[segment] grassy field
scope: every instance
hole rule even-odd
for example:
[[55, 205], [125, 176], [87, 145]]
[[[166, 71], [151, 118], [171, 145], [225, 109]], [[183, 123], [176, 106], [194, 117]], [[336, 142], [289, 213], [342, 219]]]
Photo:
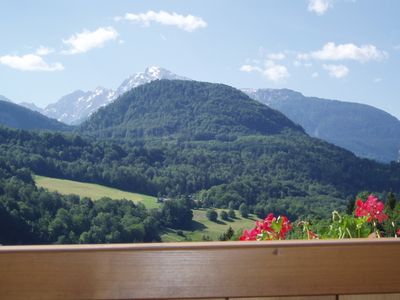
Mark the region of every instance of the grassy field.
[[35, 176], [35, 182], [38, 187], [42, 187], [50, 191], [55, 191], [65, 195], [72, 194], [77, 195], [81, 197], [88, 197], [94, 200], [97, 200], [103, 197], [108, 197], [112, 199], [124, 199], [131, 200], [135, 202], [141, 202], [148, 208], [155, 208], [159, 206], [155, 197], [134, 193], [128, 192], [95, 184], [78, 182], [76, 181], [52, 178], [40, 176]]
[[[207, 219], [206, 214], [206, 210], [201, 210], [193, 210], [194, 215], [193, 220], [194, 226], [193, 231], [182, 230], [183, 236], [177, 234], [178, 230], [169, 230], [162, 235], [162, 241], [164, 242], [193, 241], [201, 241], [203, 237], [208, 237], [213, 240], [217, 240], [220, 235], [227, 231], [230, 225], [235, 232], [242, 232], [243, 229], [248, 229], [253, 228], [255, 223], [256, 217], [251, 215], [247, 219], [240, 217], [239, 211], [235, 211], [236, 215], [235, 219], [227, 221], [223, 221], [219, 217], [218, 222], [213, 222]], [[217, 209], [218, 213], [222, 210], [221, 209]]]

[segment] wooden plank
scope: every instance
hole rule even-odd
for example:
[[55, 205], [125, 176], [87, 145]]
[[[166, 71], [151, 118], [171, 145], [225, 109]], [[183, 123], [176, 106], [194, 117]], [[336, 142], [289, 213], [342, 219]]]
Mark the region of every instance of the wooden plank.
[[372, 295], [343, 295], [339, 296], [339, 300], [400, 300], [400, 294], [376, 294]]
[[336, 300], [336, 296], [332, 295], [333, 296], [305, 296], [285, 297], [264, 297], [246, 298], [230, 298], [228, 299], [235, 300]]
[[237, 242], [120, 245], [82, 246], [43, 246], [21, 247], [0, 247], [0, 294], [3, 299], [14, 300], [21, 299], [150, 299], [279, 296], [331, 295], [342, 294], [389, 293], [400, 293], [400, 279], [398, 271], [400, 267], [400, 239], [383, 239], [377, 240], [315, 241]]

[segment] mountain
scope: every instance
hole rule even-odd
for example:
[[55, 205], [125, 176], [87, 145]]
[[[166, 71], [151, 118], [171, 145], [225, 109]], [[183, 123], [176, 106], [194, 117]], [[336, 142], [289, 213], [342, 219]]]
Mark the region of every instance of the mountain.
[[303, 127], [309, 135], [322, 139], [351, 151], [358, 156], [372, 159], [383, 162], [388, 162], [400, 159], [400, 121], [391, 115], [381, 110], [371, 106], [363, 104], [333, 100], [322, 99], [314, 97], [306, 97], [298, 92], [286, 89], [241, 89], [252, 98], [257, 100], [283, 113], [293, 121]]
[[[22, 103], [18, 103], [18, 105], [25, 107], [33, 111], [38, 111], [36, 112], [42, 113], [43, 111], [43, 109], [37, 106], [33, 103], [27, 102], [20, 102]], [[9, 99], [2, 95], [0, 95], [0, 101], [3, 101], [15, 103], [15, 102]]]
[[19, 105], [9, 102], [0, 100], [0, 125], [4, 125], [4, 126], [22, 129], [39, 129], [59, 131], [63, 131], [70, 130], [70, 126], [64, 124], [57, 121], [58, 120], [51, 119], [37, 112], [28, 109]]
[[0, 101], [13, 102], [11, 100], [2, 95], [0, 95]]
[[174, 79], [189, 80], [186, 78], [175, 74], [162, 68], [156, 67], [149, 67], [144, 71], [131, 76], [122, 82], [116, 91], [100, 87], [92, 91], [85, 92], [78, 90], [70, 94], [64, 96], [56, 102], [47, 106], [43, 112], [46, 116], [57, 119], [62, 122], [73, 125], [80, 124], [101, 107], [106, 106], [122, 94], [138, 86], [155, 80], [165, 79], [172, 80]]
[[115, 99], [115, 92], [109, 89], [99, 87], [92, 91], [84, 92], [80, 90], [75, 91], [69, 94], [64, 96], [55, 103], [49, 105], [44, 109], [43, 113], [47, 116], [68, 124], [78, 124], [87, 118], [91, 114], [96, 111], [100, 107], [106, 105]]
[[33, 111], [36, 111], [43, 114], [43, 109], [39, 107], [33, 103], [29, 102], [22, 102], [17, 104], [19, 104], [19, 105], [27, 108]]
[[241, 91], [225, 85], [192, 81], [172, 80], [157, 80], [133, 89], [119, 97], [116, 101], [94, 113], [80, 128], [81, 131], [94, 133], [104, 137], [124, 137], [133, 138], [171, 136], [199, 140], [208, 140], [216, 138], [229, 138], [236, 135], [271, 134], [279, 133], [286, 129], [302, 131], [301, 127], [297, 126], [281, 113], [251, 99]]
[[116, 91], [117, 97], [132, 89], [138, 86], [151, 82], [151, 81], [164, 79], [171, 80], [189, 80], [191, 79], [181, 76], [177, 75], [163, 68], [153, 66], [146, 68], [145, 72], [141, 72], [129, 77], [128, 79], [124, 80], [122, 84], [118, 88]]

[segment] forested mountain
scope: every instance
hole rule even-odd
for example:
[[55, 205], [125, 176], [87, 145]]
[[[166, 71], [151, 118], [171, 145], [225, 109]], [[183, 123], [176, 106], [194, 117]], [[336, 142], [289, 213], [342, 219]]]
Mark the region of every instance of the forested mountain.
[[9, 127], [32, 130], [30, 129], [40, 130], [38, 129], [61, 131], [71, 130], [71, 127], [62, 123], [58, 122], [57, 120], [51, 119], [37, 112], [32, 111], [26, 108], [16, 104], [6, 101], [0, 100], [0, 125], [4, 125]]
[[124, 94], [115, 101], [92, 115], [89, 120], [80, 126], [80, 131], [102, 137], [123, 138], [133, 139], [151, 137], [162, 137], [169, 136], [191, 140], [235, 139], [239, 135], [246, 135], [261, 134], [265, 135], [281, 133], [285, 130], [304, 131], [301, 127], [296, 125], [281, 113], [251, 99], [246, 95], [238, 90], [225, 85], [192, 81], [170, 80], [159, 80], [138, 87]]
[[400, 121], [391, 115], [381, 110], [371, 106], [363, 104], [323, 99], [312, 97], [305, 97], [301, 93], [286, 89], [243, 89], [249, 96], [283, 113], [293, 121], [303, 127], [309, 135], [320, 138], [351, 151], [359, 156], [377, 160], [377, 161], [388, 162], [400, 159]]
[[[206, 83], [178, 81], [157, 81], [137, 88], [125, 94], [112, 104], [102, 109], [81, 126], [80, 131], [98, 136], [129, 140], [133, 138], [145, 138], [145, 145], [161, 151], [158, 156], [160, 161], [149, 170], [145, 168], [137, 173], [149, 174], [155, 191], [175, 194], [200, 192], [199, 197], [208, 205], [224, 206], [231, 201], [237, 204], [244, 202], [252, 206], [260, 205], [276, 209], [284, 207], [294, 215], [306, 214], [312, 211], [326, 211], [327, 206], [335, 205], [349, 195], [365, 189], [378, 191], [389, 190], [398, 190], [400, 186], [399, 164], [393, 164], [388, 166], [355, 157], [352, 153], [317, 139], [310, 138], [298, 127], [281, 114], [248, 98], [238, 90], [222, 85]], [[155, 159], [143, 159], [150, 162]]]

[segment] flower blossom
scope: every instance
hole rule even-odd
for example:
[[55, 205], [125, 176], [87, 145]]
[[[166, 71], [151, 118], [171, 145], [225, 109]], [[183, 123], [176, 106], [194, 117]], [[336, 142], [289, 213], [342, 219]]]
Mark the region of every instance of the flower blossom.
[[388, 216], [383, 212], [384, 208], [384, 203], [380, 201], [379, 200], [378, 198], [373, 195], [370, 195], [365, 202], [361, 202], [363, 201], [359, 199], [357, 199], [356, 204], [357, 207], [355, 212], [355, 216], [360, 217], [368, 216], [366, 217], [368, 217], [367, 221], [369, 222], [373, 221], [377, 221], [381, 224], [384, 220], [388, 219]]
[[286, 216], [281, 216], [275, 217], [271, 212], [264, 220], [260, 221], [256, 221], [256, 227], [249, 231], [245, 230], [243, 234], [239, 239], [243, 241], [260, 240], [274, 240], [285, 239], [288, 232], [292, 229], [292, 225]]

